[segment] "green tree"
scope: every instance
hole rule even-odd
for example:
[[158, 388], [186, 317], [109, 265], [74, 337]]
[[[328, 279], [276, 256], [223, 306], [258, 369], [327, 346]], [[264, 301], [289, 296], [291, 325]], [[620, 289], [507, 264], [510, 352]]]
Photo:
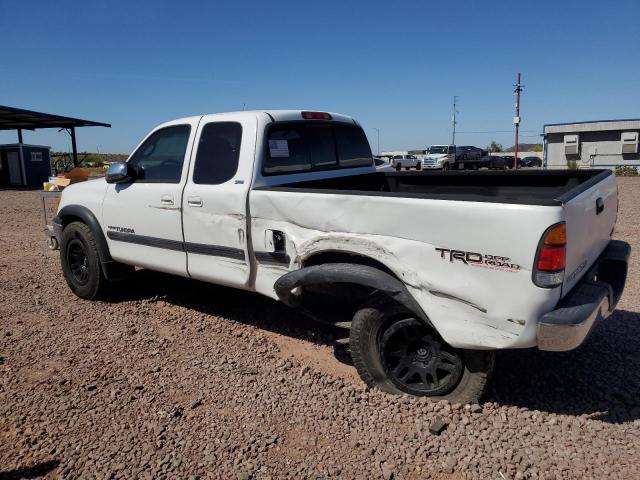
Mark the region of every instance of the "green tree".
[[543, 150], [543, 146], [539, 144], [537, 144], [533, 147], [533, 151], [536, 152], [542, 152]]
[[490, 144], [487, 148], [488, 151], [491, 152], [502, 152], [503, 150], [503, 146], [495, 141], [492, 140]]

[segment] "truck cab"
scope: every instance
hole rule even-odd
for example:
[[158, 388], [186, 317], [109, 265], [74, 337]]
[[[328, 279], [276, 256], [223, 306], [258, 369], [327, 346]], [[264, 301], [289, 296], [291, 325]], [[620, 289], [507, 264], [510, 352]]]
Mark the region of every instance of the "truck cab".
[[448, 170], [454, 167], [456, 160], [456, 145], [433, 145], [429, 148], [429, 152], [422, 161], [422, 169], [435, 169]]

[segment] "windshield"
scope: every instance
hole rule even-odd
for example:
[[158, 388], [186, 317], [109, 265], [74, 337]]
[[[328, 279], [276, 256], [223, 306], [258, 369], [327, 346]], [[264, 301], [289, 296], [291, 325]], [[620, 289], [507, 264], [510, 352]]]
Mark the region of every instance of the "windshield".
[[429, 150], [430, 154], [447, 154], [448, 152], [448, 147], [446, 146], [431, 146]]

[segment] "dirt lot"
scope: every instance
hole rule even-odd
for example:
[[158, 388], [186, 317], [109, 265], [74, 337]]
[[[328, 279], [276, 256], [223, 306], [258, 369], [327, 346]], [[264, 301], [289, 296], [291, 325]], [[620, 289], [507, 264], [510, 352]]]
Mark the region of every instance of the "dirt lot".
[[[499, 353], [495, 378], [485, 404], [467, 407], [387, 395], [363, 388], [344, 353], [333, 354], [337, 332], [320, 327], [260, 296], [140, 271], [124, 290], [108, 302], [86, 302], [73, 297], [61, 276], [57, 253], [44, 250], [35, 192], [0, 191], [0, 478], [199, 478], [438, 478], [545, 478], [640, 478], [640, 179], [621, 178], [620, 214], [616, 237], [631, 242], [634, 249], [630, 277], [617, 313], [601, 325], [578, 351], [559, 354], [525, 351]], [[429, 434], [429, 425], [438, 416], [450, 423], [440, 437]]]

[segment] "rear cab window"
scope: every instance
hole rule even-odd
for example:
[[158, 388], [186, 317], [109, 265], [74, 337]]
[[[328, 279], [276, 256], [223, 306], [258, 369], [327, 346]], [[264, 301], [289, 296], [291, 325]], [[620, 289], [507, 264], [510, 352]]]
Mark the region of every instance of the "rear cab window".
[[336, 122], [304, 121], [277, 122], [269, 126], [266, 135], [266, 155], [262, 170], [263, 175], [273, 175], [369, 166], [373, 166], [373, 157], [366, 137], [361, 127], [356, 125]]

